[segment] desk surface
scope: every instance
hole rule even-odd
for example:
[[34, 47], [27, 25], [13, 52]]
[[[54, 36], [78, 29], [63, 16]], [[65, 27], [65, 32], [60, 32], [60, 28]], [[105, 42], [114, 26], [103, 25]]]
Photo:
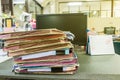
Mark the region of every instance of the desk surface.
[[28, 79], [45, 80], [78, 80], [82, 79], [87, 80], [100, 80], [98, 79], [103, 80], [120, 80], [120, 56], [116, 54], [114, 55], [106, 55], [96, 56], [92, 56], [84, 54], [78, 53], [78, 57], [80, 65], [80, 66], [78, 70], [75, 74], [71, 75], [38, 75], [22, 74], [15, 74], [12, 72], [10, 71], [12, 71], [12, 67], [13, 63], [12, 59], [9, 60], [0, 64], [0, 78], [9, 78], [24, 79]]

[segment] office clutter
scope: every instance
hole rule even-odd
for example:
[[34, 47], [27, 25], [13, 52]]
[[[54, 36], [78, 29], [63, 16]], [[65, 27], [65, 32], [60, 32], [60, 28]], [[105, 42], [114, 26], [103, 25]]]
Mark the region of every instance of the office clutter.
[[73, 41], [75, 37], [75, 35], [69, 31], [64, 31], [64, 32], [66, 35], [68, 40]]
[[37, 29], [36, 28], [36, 20], [32, 18], [32, 15], [28, 13], [24, 12], [20, 15], [20, 18], [17, 17], [13, 15], [12, 16], [5, 14], [4, 13], [1, 17], [1, 21], [2, 20], [0, 24], [1, 24], [0, 29], [0, 33], [7, 32], [12, 32], [25, 31], [29, 31]]
[[14, 58], [14, 63], [15, 63], [13, 68], [13, 72], [17, 73], [34, 74], [72, 74], [76, 72], [78, 68], [79, 64], [78, 65], [77, 57], [74, 52], [74, 48], [71, 42], [67, 40], [67, 36], [66, 35], [63, 31], [56, 29], [43, 29], [39, 30], [29, 31], [16, 32], [6, 33], [0, 34], [0, 39], [1, 37], [4, 41], [4, 48], [3, 46], [4, 51], [7, 51], [9, 56]]

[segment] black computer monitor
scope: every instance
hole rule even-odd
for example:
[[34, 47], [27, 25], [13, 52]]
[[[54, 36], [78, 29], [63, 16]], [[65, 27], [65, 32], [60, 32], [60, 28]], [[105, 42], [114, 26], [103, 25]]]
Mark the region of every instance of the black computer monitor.
[[37, 14], [36, 17], [36, 28], [39, 29], [54, 28], [55, 28], [65, 31], [69, 31], [75, 35], [75, 37], [73, 41], [72, 42], [72, 43], [80, 45], [86, 45], [87, 37], [86, 31], [87, 27], [87, 15], [86, 15], [82, 13], [74, 13], [70, 14], [43, 14], [45, 15]]
[[116, 28], [114, 27], [104, 27], [104, 34], [110, 35], [114, 35], [115, 33]]

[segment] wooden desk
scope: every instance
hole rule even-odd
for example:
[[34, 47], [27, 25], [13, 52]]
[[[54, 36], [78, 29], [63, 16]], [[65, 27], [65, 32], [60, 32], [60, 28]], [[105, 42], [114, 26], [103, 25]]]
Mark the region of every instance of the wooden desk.
[[81, 54], [79, 51], [78, 56], [80, 65], [79, 69], [76, 74], [72, 75], [38, 75], [22, 74], [15, 74], [12, 72], [10, 71], [12, 71], [12, 67], [13, 63], [12, 59], [8, 61], [4, 62], [0, 64], [0, 78], [10, 78], [21, 79], [25, 79], [42, 80], [84, 80], [82, 79], [87, 80], [120, 80], [120, 56], [116, 54], [114, 55], [106, 55], [96, 56], [92, 56], [84, 54]]

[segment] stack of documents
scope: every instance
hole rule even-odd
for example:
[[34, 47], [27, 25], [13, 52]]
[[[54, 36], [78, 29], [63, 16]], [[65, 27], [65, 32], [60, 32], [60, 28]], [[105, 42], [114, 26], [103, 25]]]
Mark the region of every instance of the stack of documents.
[[7, 52], [8, 52], [8, 56], [13, 57], [14, 59], [15, 64], [13, 70], [16, 73], [36, 74], [72, 74], [76, 72], [78, 68], [79, 65], [78, 64], [77, 58], [74, 52], [73, 46], [70, 41], [67, 40], [67, 37], [63, 31], [56, 29], [40, 29], [42, 30], [28, 31], [18, 32], [4, 33], [0, 34], [0, 37], [3, 41], [4, 45], [3, 50]]

